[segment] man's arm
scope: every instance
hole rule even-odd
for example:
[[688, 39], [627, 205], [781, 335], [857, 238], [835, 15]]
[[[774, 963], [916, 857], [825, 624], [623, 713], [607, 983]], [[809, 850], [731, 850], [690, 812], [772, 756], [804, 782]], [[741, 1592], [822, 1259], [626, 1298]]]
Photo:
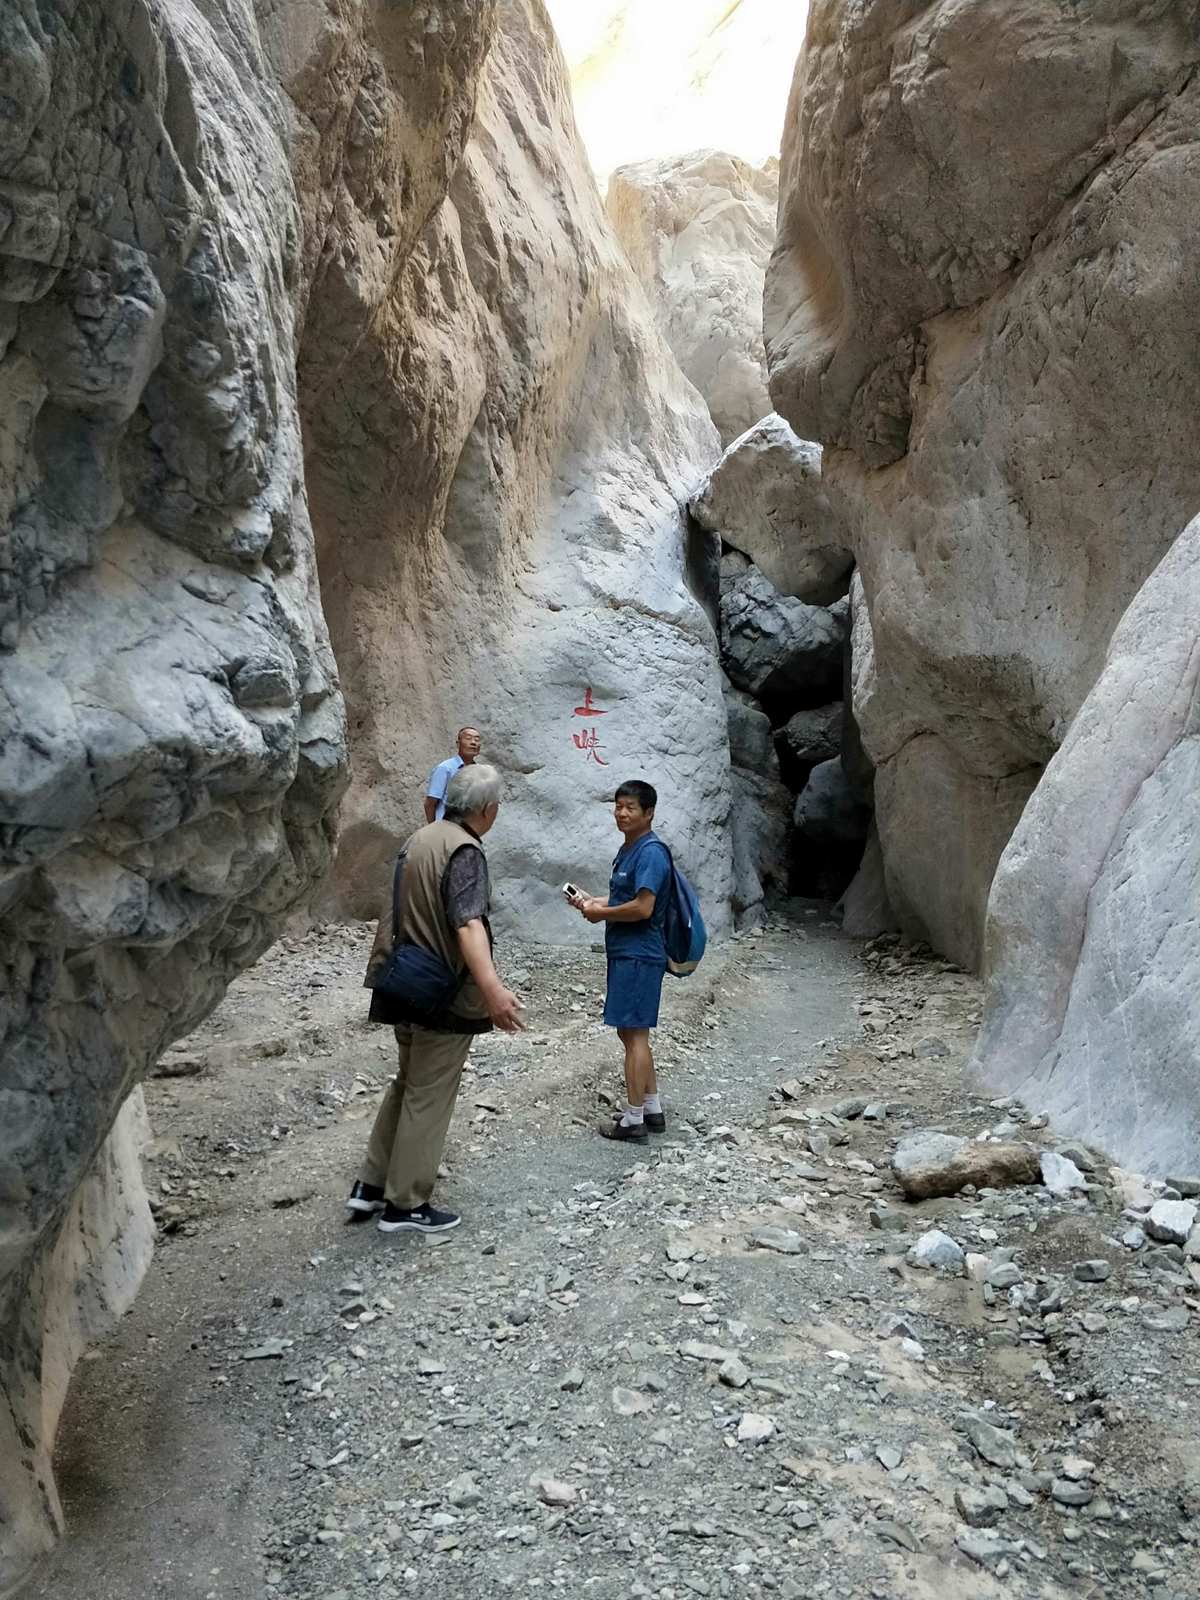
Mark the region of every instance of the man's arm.
[[424, 811], [426, 822], [431, 823], [436, 820], [437, 807], [444, 799], [450, 777], [444, 763], [439, 763], [432, 771], [428, 782], [424, 802]]
[[634, 923], [647, 920], [652, 917], [656, 902], [656, 895], [650, 889], [642, 889], [632, 900], [615, 907], [609, 906], [607, 900], [589, 899], [581, 908], [583, 916], [591, 923], [609, 922], [614, 923]]
[[493, 963], [487, 930], [482, 919], [474, 918], [458, 929], [456, 935], [462, 957], [482, 996], [494, 1025], [504, 1031], [511, 1032], [524, 1031], [525, 1026], [520, 1017], [523, 1006], [519, 999], [503, 985]]

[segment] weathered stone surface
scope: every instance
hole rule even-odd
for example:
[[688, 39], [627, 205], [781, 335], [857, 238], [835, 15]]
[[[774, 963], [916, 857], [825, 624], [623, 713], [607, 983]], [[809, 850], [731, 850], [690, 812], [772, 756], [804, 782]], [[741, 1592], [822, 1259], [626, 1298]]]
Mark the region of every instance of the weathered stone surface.
[[1022, 1143], [971, 1140], [930, 1130], [919, 1130], [902, 1136], [892, 1157], [892, 1171], [908, 1198], [915, 1200], [958, 1193], [967, 1183], [979, 1188], [1035, 1183], [1040, 1179], [1039, 1153], [1034, 1146]]
[[865, 7], [817, 0], [784, 133], [779, 240], [768, 274], [764, 316], [773, 400], [796, 432], [824, 443], [823, 481], [858, 561], [870, 607], [879, 691], [857, 710], [879, 777], [876, 800], [892, 901], [905, 926], [971, 966], [979, 963], [985, 900], [997, 860], [1026, 799], [1098, 675], [1115, 623], [1200, 500], [1200, 468], [1187, 421], [1200, 408], [1200, 282], [1188, 265], [1200, 240], [1200, 153], [1194, 133], [1200, 108], [1200, 41], [1188, 6], [1136, 4], [1081, 18], [1050, 0], [980, 11], [941, 0], [916, 18], [901, 0]]
[[749, 696], [726, 683], [725, 698], [728, 720], [733, 800], [730, 815], [733, 857], [733, 910], [738, 927], [751, 927], [762, 920], [764, 896], [770, 888], [786, 892], [788, 867], [787, 835], [792, 806], [791, 797], [782, 783], [768, 719]]
[[214, 1005], [230, 978], [257, 957], [327, 865], [346, 756], [342, 707], [318, 598], [295, 387], [300, 230], [276, 94], [267, 84], [251, 11], [217, 2], [200, 13], [149, 0], [110, 10], [19, 1], [0, 16], [6, 89], [0, 109], [0, 173], [9, 196], [0, 246], [0, 519], [5, 534], [0, 571], [0, 1074], [0, 1592], [53, 1537], [59, 1511], [50, 1463], [54, 1431], [73, 1356], [130, 1298], [148, 1254], [150, 1231], [132, 1133], [137, 1108], [117, 1114], [151, 1060]]
[[1040, 785], [1002, 859], [988, 909], [988, 999], [973, 1069], [980, 1079], [1052, 1114], [1058, 1126], [1111, 1151], [1128, 1166], [1159, 1175], [1200, 1161], [1200, 1088], [1195, 1067], [1200, 1039], [1195, 979], [1200, 966], [1200, 830], [1197, 826], [1200, 765], [1196, 710], [1200, 664], [1196, 650], [1196, 618], [1200, 604], [1200, 525], [1192, 521], [1137, 597], [1114, 635], [1107, 664]]
[[840, 685], [845, 628], [844, 611], [810, 605], [779, 593], [756, 567], [752, 567], [725, 588], [720, 601], [722, 661], [732, 682], [762, 700], [805, 700], [815, 704], [827, 699]]
[[844, 720], [844, 702], [837, 701], [830, 704], [800, 711], [794, 714], [785, 725], [781, 735], [795, 761], [814, 764], [832, 759], [840, 755]]
[[[339, 199], [354, 215], [350, 246], [332, 253], [313, 298], [304, 370], [309, 476], [327, 616], [347, 683], [356, 760], [336, 874], [336, 905], [356, 915], [377, 908], [397, 841], [419, 820], [424, 781], [464, 721], [479, 725], [484, 755], [506, 774], [506, 806], [488, 845], [498, 917], [539, 938], [587, 941], [594, 935], [558, 893], [565, 878], [602, 891], [616, 838], [607, 801], [623, 777], [648, 777], [661, 794], [657, 825], [698, 887], [711, 931], [728, 927], [732, 886], [725, 717], [715, 646], [715, 540], [689, 537], [685, 505], [720, 450], [704, 406], [664, 344], [611, 229], [574, 130], [561, 58], [539, 5], [503, 0], [446, 198], [433, 206], [409, 255], [376, 238], [375, 216], [407, 211], [402, 171], [386, 161], [388, 131], [373, 132]], [[384, 105], [424, 93], [419, 57], [400, 50], [384, 59]], [[314, 123], [326, 89], [312, 62], [287, 83], [299, 110]]]
[[811, 604], [829, 604], [846, 592], [853, 559], [821, 483], [821, 447], [796, 437], [783, 418], [773, 413], [764, 417], [731, 444], [690, 505], [696, 521], [751, 558], [778, 590]]
[[762, 333], [762, 292], [766, 263], [774, 243], [779, 164], [773, 161], [761, 169], [717, 150], [707, 149], [620, 167], [610, 175], [605, 204], [616, 234], [648, 296], [657, 324], [683, 371], [703, 397], [724, 444], [729, 445], [773, 410], [767, 392]]

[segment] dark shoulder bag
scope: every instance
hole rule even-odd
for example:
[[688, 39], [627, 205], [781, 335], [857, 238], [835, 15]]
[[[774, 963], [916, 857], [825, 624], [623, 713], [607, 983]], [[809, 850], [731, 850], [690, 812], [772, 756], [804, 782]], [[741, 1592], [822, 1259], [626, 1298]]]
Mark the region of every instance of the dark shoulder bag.
[[401, 1022], [435, 1015], [449, 1009], [462, 986], [465, 974], [451, 970], [440, 956], [420, 945], [400, 939], [400, 899], [404, 861], [402, 856], [397, 859], [393, 883], [392, 906], [392, 925], [393, 943], [390, 955], [366, 981], [373, 992], [369, 1019], [385, 1023]]

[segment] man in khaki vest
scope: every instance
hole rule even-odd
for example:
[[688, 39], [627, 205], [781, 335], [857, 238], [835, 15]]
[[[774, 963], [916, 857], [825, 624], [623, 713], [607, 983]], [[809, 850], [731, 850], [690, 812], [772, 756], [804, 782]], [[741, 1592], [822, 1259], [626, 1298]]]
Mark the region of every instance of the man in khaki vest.
[[[502, 787], [495, 768], [477, 763], [465, 766], [449, 781], [444, 818], [420, 828], [403, 847], [399, 936], [437, 954], [450, 969], [463, 973], [463, 982], [449, 1010], [418, 1025], [397, 1016], [397, 1002], [389, 1001], [399, 1052], [398, 1073], [384, 1096], [347, 1209], [358, 1219], [380, 1212], [379, 1231], [442, 1232], [457, 1226], [461, 1219], [453, 1212], [433, 1208], [429, 1203], [472, 1037], [495, 1026], [510, 1033], [522, 1030], [520, 1001], [502, 984], [492, 960], [487, 865], [481, 841], [496, 821]], [[390, 898], [378, 927], [368, 967], [368, 979], [390, 955], [393, 941], [393, 910]]]

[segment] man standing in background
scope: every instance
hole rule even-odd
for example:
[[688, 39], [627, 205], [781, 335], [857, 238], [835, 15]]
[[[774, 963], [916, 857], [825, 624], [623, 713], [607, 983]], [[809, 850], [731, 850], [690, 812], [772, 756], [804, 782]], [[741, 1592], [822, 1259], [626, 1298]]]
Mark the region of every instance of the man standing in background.
[[459, 730], [457, 737], [457, 754], [448, 758], [437, 765], [430, 776], [424, 801], [424, 813], [427, 824], [442, 819], [445, 812], [445, 797], [448, 784], [459, 770], [474, 763], [481, 750], [481, 737], [478, 730], [470, 726], [465, 726]]

